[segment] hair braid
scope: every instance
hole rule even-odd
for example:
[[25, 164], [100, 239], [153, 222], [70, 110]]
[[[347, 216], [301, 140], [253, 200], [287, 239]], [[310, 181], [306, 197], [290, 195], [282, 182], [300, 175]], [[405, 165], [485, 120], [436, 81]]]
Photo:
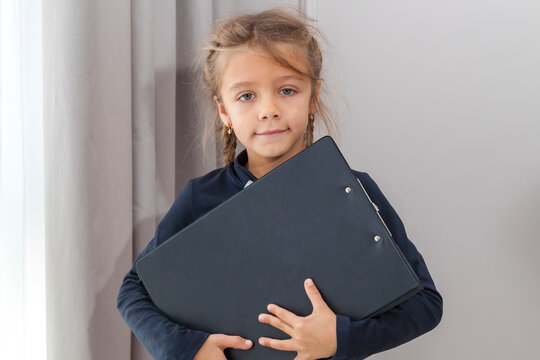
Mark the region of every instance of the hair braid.
[[221, 134], [223, 141], [223, 158], [225, 166], [230, 163], [234, 162], [236, 155], [237, 138], [233, 130], [231, 134], [228, 134], [228, 129], [226, 126], [222, 126]]
[[304, 137], [304, 143], [306, 148], [313, 144], [314, 132], [314, 117], [311, 113], [308, 118], [308, 122], [306, 130]]

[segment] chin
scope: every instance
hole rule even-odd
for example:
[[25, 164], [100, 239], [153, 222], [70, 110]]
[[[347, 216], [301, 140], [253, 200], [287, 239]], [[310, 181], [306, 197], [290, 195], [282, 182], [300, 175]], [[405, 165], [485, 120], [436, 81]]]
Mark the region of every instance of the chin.
[[260, 153], [260, 156], [262, 156], [266, 158], [279, 158], [286, 154], [286, 151], [268, 151], [264, 152], [264, 151]]
[[287, 153], [289, 149], [284, 149], [283, 147], [279, 147], [279, 148], [275, 146], [271, 149], [270, 146], [266, 148], [262, 147], [257, 149], [256, 152], [259, 156], [267, 158], [278, 158], [282, 156]]
[[295, 142], [291, 142], [290, 139], [284, 139], [285, 141], [268, 142], [268, 143], [256, 141], [251, 143], [252, 145], [251, 147], [256, 154], [261, 157], [268, 158], [279, 158], [293, 151], [293, 149], [297, 147], [297, 141]]

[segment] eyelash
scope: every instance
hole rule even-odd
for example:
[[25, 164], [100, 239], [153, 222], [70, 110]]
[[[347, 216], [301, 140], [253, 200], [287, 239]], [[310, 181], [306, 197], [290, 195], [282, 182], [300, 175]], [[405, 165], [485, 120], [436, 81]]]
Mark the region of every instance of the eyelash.
[[[285, 94], [287, 95], [291, 95], [297, 92], [295, 89], [289, 88], [285, 88], [280, 91], [280, 92], [284, 90], [290, 90], [293, 92], [289, 94]], [[237, 99], [243, 102], [251, 100], [252, 99], [246, 100], [241, 100], [243, 96], [251, 94], [252, 96], [252, 93], [245, 93], [243, 94]]]

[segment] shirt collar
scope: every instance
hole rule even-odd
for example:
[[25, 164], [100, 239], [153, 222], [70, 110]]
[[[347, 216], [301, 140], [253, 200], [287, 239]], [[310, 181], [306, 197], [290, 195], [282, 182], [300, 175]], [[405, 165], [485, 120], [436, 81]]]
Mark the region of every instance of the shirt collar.
[[248, 150], [244, 149], [236, 156], [232, 168], [234, 174], [239, 181], [242, 187], [245, 187], [249, 180], [250, 181], [255, 182], [257, 179], [249, 170], [245, 168], [245, 163], [246, 165], [248, 158], [247, 151]]

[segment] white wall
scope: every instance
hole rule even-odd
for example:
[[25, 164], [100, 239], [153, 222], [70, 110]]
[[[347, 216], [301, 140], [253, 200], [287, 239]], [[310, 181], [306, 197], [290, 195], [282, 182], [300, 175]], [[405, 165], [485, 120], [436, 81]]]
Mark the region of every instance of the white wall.
[[443, 321], [435, 330], [398, 348], [373, 356], [374, 359], [530, 359], [538, 357], [536, 347], [540, 334], [539, 235], [540, 205], [540, 73], [540, 1], [493, 0], [341, 1], [307, 1], [315, 6], [316, 15], [331, 44], [328, 80], [334, 84], [334, 93], [344, 97], [347, 103], [338, 103], [343, 133], [341, 148], [351, 167], [369, 172], [402, 218], [409, 236], [423, 255], [444, 301]]

